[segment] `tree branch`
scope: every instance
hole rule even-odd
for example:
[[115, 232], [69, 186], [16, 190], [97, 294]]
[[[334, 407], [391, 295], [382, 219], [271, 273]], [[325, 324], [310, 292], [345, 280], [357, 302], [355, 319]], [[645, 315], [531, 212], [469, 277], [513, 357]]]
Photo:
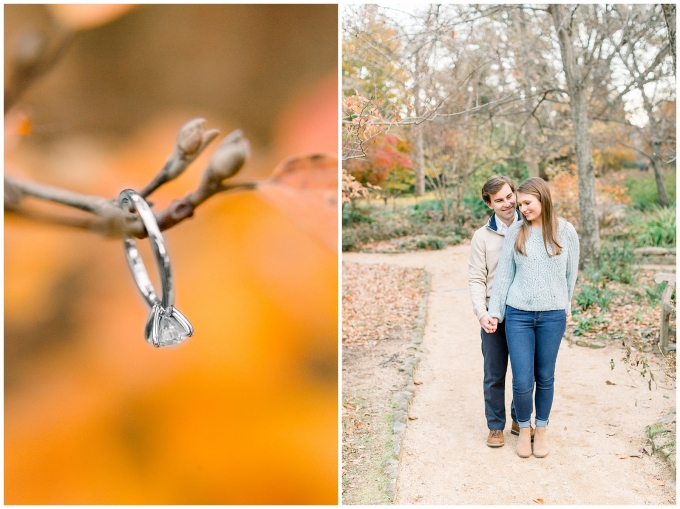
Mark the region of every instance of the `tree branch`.
[[[141, 221], [137, 215], [118, 207], [117, 200], [82, 194], [13, 177], [5, 177], [5, 211], [35, 220], [85, 229], [109, 236], [120, 237], [128, 234], [143, 239], [147, 234]], [[226, 137], [214, 151], [203, 173], [202, 179], [196, 189], [183, 198], [175, 200], [165, 209], [155, 214], [160, 229], [165, 230], [193, 216], [194, 210], [213, 195], [224, 192], [255, 189], [259, 182], [225, 182], [240, 171], [249, 155], [249, 144], [239, 129]], [[173, 152], [160, 172], [139, 194], [146, 197], [163, 184], [178, 177], [187, 167], [220, 132], [215, 129], [205, 129], [205, 120], [199, 118], [187, 122], [179, 131]], [[29, 210], [22, 206], [23, 197], [31, 197], [68, 206], [90, 213], [95, 217], [78, 218], [53, 215]]]

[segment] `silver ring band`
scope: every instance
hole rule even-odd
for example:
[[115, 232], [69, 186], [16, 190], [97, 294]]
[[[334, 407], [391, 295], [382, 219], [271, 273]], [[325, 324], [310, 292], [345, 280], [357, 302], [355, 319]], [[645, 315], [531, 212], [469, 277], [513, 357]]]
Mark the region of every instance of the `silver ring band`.
[[[162, 235], [153, 213], [144, 199], [132, 189], [126, 189], [119, 194], [119, 204], [124, 207], [128, 202], [136, 209], [145, 227], [152, 245], [158, 267], [162, 289], [162, 298], [160, 302], [163, 308], [167, 310], [174, 304], [174, 296], [169, 258]], [[124, 241], [126, 257], [136, 283], [149, 306], [153, 307], [159, 300], [152, 285], [143, 261], [136, 246], [136, 241], [131, 237], [126, 237]]]
[[159, 299], [154, 289], [143, 261], [136, 246], [136, 241], [127, 235], [124, 239], [126, 257], [134, 279], [142, 295], [151, 308], [151, 313], [147, 321], [145, 329], [145, 339], [156, 347], [165, 346], [178, 343], [182, 341], [193, 334], [193, 327], [190, 323], [174, 306], [174, 292], [168, 253], [160, 229], [153, 213], [144, 199], [135, 190], [127, 189], [121, 192], [118, 200], [121, 207], [131, 204], [141, 218], [150, 239], [157, 264], [162, 288], [162, 299]]

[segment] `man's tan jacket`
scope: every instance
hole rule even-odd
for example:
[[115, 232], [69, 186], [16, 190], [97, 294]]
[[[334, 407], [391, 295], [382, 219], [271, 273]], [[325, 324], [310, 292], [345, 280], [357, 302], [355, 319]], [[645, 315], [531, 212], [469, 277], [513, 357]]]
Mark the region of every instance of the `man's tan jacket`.
[[469, 280], [470, 294], [475, 314], [478, 320], [488, 313], [488, 305], [491, 294], [494, 276], [505, 238], [503, 234], [498, 233], [497, 220], [495, 212], [485, 226], [477, 230], [474, 234], [471, 241], [469, 259]]

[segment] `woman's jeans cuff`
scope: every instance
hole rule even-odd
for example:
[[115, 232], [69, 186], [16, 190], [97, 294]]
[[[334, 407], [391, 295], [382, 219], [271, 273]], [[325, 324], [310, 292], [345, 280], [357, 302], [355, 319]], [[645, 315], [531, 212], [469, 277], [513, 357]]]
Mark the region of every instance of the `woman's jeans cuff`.
[[542, 420], [536, 419], [535, 422], [536, 427], [547, 427], [549, 420]]
[[529, 428], [531, 424], [530, 419], [529, 421], [521, 422], [518, 421], [518, 426], [520, 429], [525, 428]]

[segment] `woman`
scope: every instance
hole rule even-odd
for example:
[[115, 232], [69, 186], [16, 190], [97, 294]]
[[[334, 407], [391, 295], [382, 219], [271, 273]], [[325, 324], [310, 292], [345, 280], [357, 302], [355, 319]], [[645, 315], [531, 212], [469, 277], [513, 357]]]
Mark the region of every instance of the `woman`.
[[533, 449], [534, 457], [544, 457], [549, 453], [546, 431], [554, 393], [554, 376], [556, 360], [561, 340], [571, 315], [570, 306], [577, 274], [579, 255], [579, 240], [573, 225], [555, 216], [549, 186], [541, 178], [529, 178], [517, 188], [517, 201], [523, 219], [512, 225], [507, 233], [497, 268], [488, 312], [498, 323], [504, 321], [513, 378], [513, 397], [520, 433], [516, 450], [519, 456], [525, 458], [532, 454], [530, 421], [533, 407], [532, 394], [535, 386], [536, 426]]

